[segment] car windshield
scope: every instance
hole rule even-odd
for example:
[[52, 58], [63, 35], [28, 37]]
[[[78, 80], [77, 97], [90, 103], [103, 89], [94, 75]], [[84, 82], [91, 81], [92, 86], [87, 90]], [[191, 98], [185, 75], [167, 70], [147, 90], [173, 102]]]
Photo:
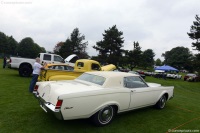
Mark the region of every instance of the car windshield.
[[77, 78], [77, 79], [89, 82], [100, 85], [103, 85], [106, 79], [105, 77], [100, 76], [86, 73], [83, 74]]

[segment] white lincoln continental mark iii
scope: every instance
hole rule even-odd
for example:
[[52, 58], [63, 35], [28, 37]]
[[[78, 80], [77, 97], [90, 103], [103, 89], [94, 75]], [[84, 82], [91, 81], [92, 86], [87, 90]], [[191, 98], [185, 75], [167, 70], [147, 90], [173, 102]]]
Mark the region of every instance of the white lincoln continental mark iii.
[[165, 87], [155, 83], [146, 83], [140, 76], [131, 73], [117, 72], [104, 72], [88, 72], [84, 73], [80, 76], [74, 80], [53, 81], [43, 82], [37, 82], [36, 86], [37, 90], [37, 94], [36, 95], [39, 100], [41, 108], [46, 112], [52, 112], [58, 119], [65, 120], [77, 119], [86, 118], [90, 118], [96, 126], [103, 126], [109, 124], [113, 119], [116, 114], [119, 113], [144, 107], [155, 105], [156, 108], [163, 109], [165, 106], [166, 102], [173, 97], [173, 86]]

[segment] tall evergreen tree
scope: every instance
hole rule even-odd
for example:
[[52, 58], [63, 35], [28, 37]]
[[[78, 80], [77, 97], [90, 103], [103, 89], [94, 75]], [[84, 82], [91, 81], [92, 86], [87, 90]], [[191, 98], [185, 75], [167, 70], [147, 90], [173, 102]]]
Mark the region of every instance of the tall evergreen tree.
[[[192, 43], [192, 47], [196, 48], [194, 49], [200, 51], [200, 18], [197, 14], [195, 17], [195, 19], [197, 20], [193, 21], [193, 25], [191, 26], [190, 31], [191, 32], [187, 33], [189, 37], [193, 40], [195, 40], [197, 41]], [[189, 65], [189, 68], [193, 68], [197, 71], [198, 71], [198, 72], [200, 76], [200, 53], [199, 53], [195, 55], [194, 58], [194, 59], [191, 64], [193, 64], [193, 66], [191, 67]]]
[[116, 26], [115, 24], [114, 26], [113, 26], [107, 30], [105, 30], [105, 33], [103, 35], [103, 40], [96, 42], [96, 45], [93, 46], [93, 48], [100, 52], [99, 53], [98, 56], [101, 62], [106, 63], [111, 63], [117, 65], [119, 64], [120, 60], [122, 57], [122, 53], [124, 50], [122, 49], [124, 41], [122, 36], [123, 34], [123, 32], [119, 31]]
[[200, 51], [200, 18], [197, 14], [195, 17], [196, 21], [193, 22], [193, 24], [190, 29], [190, 33], [187, 33], [189, 37], [193, 40], [195, 40], [197, 41], [192, 43], [192, 47], [195, 47], [195, 51], [196, 50]]
[[131, 50], [128, 52], [128, 56], [131, 67], [131, 69], [132, 69], [137, 66], [139, 66], [140, 62], [141, 64], [142, 53], [141, 48], [139, 44], [139, 43], [134, 41], [133, 44], [133, 50]]

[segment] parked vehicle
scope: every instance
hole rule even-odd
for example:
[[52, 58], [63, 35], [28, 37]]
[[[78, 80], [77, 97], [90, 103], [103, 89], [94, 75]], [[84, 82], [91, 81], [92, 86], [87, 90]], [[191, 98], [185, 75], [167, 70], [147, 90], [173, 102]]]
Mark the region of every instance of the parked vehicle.
[[148, 72], [144, 72], [144, 75], [149, 76], [153, 76], [154, 72], [150, 71], [146, 71]]
[[146, 76], [143, 74], [139, 74], [138, 72], [134, 71], [130, 71], [127, 73], [132, 73], [138, 75], [140, 75], [144, 80]]
[[118, 69], [117, 70], [121, 72], [129, 72], [131, 70], [128, 68], [118, 67]]
[[112, 72], [105, 71], [103, 72], [88, 72], [84, 73], [80, 76], [74, 80], [56, 81], [37, 82], [37, 85], [39, 85], [37, 92], [37, 98], [39, 99], [40, 107], [46, 112], [50, 112], [54, 114], [58, 119], [62, 120], [66, 120], [88, 118], [92, 120], [95, 125], [99, 126], [103, 126], [109, 124], [113, 119], [116, 114], [127, 111], [149, 106], [154, 105], [159, 109], [163, 109], [165, 106], [167, 101], [173, 97], [173, 86], [166, 87], [159, 84], [153, 83], [147, 83], [138, 75], [130, 73], [120, 72]]
[[184, 76], [184, 81], [191, 81], [195, 82], [196, 81], [200, 81], [200, 77], [195, 74], [191, 73], [189, 73]]
[[179, 79], [183, 78], [182, 77], [182, 75], [174, 74], [168, 74], [167, 73], [166, 78]]
[[141, 70], [136, 70], [136, 72], [138, 72], [140, 74], [145, 74], [145, 72]]
[[[18, 69], [19, 73], [20, 76], [24, 77], [28, 77], [32, 74], [33, 66], [34, 62], [35, 64], [35, 59], [24, 58], [18, 57], [12, 57], [11, 56], [10, 61], [9, 67], [12, 68]], [[46, 62], [47, 63], [60, 63], [64, 61], [62, 57], [58, 55], [55, 54], [41, 53], [36, 57], [39, 57], [41, 62], [40, 63], [42, 64]]]
[[67, 80], [71, 80], [76, 78], [82, 74], [83, 73], [89, 71], [111, 71], [117, 68], [116, 67], [116, 66], [112, 64], [101, 67], [100, 63], [94, 60], [84, 59], [78, 59], [75, 64], [74, 69], [73, 71], [63, 70], [48, 69], [42, 70], [40, 76], [38, 77], [38, 81], [44, 81]]

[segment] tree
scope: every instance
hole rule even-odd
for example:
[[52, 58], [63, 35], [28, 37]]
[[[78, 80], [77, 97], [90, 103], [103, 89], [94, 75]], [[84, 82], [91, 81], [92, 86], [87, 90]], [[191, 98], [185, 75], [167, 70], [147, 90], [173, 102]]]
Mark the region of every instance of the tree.
[[142, 59], [140, 63], [140, 67], [141, 66], [145, 69], [148, 67], [152, 68], [154, 64], [154, 58], [155, 54], [152, 49], [149, 49], [145, 50], [142, 54]]
[[200, 19], [198, 15], [195, 16], [196, 21], [193, 22], [193, 24], [190, 29], [190, 33], [187, 33], [188, 35], [192, 40], [196, 40], [197, 41], [192, 43], [192, 47], [195, 47], [195, 51], [196, 50], [200, 51]]
[[130, 63], [130, 65], [131, 71], [134, 67], [139, 66], [140, 62], [141, 62], [142, 54], [141, 48], [139, 44], [139, 43], [134, 41], [133, 44], [134, 47], [133, 50], [130, 50], [127, 55], [129, 60], [128, 60]]
[[162, 65], [162, 61], [158, 58], [157, 60], [156, 58], [155, 65], [157, 66], [161, 66]]
[[184, 67], [184, 69], [189, 65], [187, 64], [192, 64], [188, 62], [191, 62], [192, 56], [192, 55], [188, 48], [182, 47], [176, 47], [170, 50], [171, 51], [167, 51], [161, 55], [164, 56], [165, 59], [164, 62], [166, 65], [170, 65], [179, 69], [183, 69]]
[[17, 51], [18, 43], [12, 36], [8, 37], [7, 38], [7, 49], [6, 53], [10, 55], [16, 55]]
[[34, 58], [38, 56], [37, 55], [41, 52], [45, 52], [46, 50], [44, 48], [39, 46], [38, 44], [34, 43], [33, 39], [29, 37], [27, 37], [21, 40], [17, 49], [17, 52], [19, 56], [30, 58]]
[[118, 65], [122, 57], [122, 54], [124, 50], [122, 49], [124, 41], [122, 36], [123, 34], [123, 32], [119, 31], [116, 26], [116, 25], [113, 26], [107, 30], [105, 30], [105, 33], [101, 35], [103, 35], [103, 40], [97, 42], [95, 43], [97, 44], [92, 47], [98, 51], [100, 51], [99, 52], [98, 56], [100, 60], [101, 58], [100, 62], [107, 63], [111, 63], [117, 65]]
[[193, 68], [197, 71], [198, 71], [199, 76], [200, 74], [200, 54], [195, 54], [192, 62], [191, 61]]
[[0, 32], [0, 53], [2, 53], [8, 55], [14, 55], [16, 52], [16, 50], [18, 43], [11, 35], [10, 37], [5, 35], [3, 32]]
[[40, 47], [41, 51], [39, 52], [43, 53], [46, 53], [46, 49], [44, 47]]
[[53, 50], [55, 54], [59, 54], [60, 49], [64, 44], [64, 42], [58, 42], [54, 48], [54, 50]]
[[7, 41], [7, 36], [2, 32], [0, 32], [0, 53], [6, 53], [6, 49], [7, 45], [6, 47]]
[[[196, 50], [200, 51], [200, 18], [197, 14], [195, 17], [195, 19], [197, 20], [193, 21], [193, 24], [190, 29], [190, 33], [187, 33], [189, 37], [193, 40], [195, 40], [197, 41], [192, 43], [192, 47], [195, 47], [195, 51]], [[200, 66], [199, 68], [200, 64], [200, 54], [196, 54], [194, 57], [194, 60], [190, 63], [193, 64], [193, 65], [194, 66], [189, 68], [193, 68], [197, 71], [198, 71], [199, 76], [200, 74]]]
[[86, 51], [88, 43], [89, 42], [82, 42], [85, 40], [85, 36], [80, 33], [79, 34], [79, 29], [77, 28], [75, 28], [68, 39], [63, 43], [65, 44], [58, 44], [62, 46], [61, 47], [59, 50], [60, 55], [65, 58], [70, 55], [72, 54], [76, 54], [77, 55], [81, 58], [87, 58], [89, 57]]

